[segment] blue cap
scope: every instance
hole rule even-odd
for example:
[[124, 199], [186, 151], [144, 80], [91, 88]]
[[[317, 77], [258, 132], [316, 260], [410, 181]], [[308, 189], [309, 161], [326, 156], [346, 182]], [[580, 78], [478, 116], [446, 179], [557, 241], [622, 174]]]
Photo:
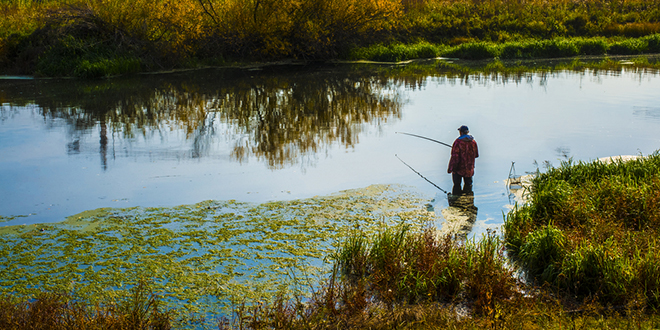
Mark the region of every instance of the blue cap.
[[466, 132], [470, 130], [469, 129], [466, 125], [463, 125], [457, 129], [462, 132]]

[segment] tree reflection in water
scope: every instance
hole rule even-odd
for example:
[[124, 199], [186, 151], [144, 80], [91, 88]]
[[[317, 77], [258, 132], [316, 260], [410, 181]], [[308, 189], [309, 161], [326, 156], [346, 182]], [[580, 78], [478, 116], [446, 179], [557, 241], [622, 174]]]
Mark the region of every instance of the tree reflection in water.
[[[545, 85], [548, 76], [564, 73], [566, 64], [576, 74], [595, 75], [600, 69], [615, 74], [623, 70], [621, 66], [612, 68], [610, 62], [596, 63], [594, 69], [586, 69], [586, 64], [556, 62], [556, 68], [533, 69], [525, 67], [499, 65], [471, 68], [433, 60], [428, 62], [386, 67], [368, 66], [276, 66], [257, 71], [226, 69], [213, 69], [162, 75], [151, 75], [95, 81], [49, 80], [0, 82], [0, 102], [37, 108], [49, 126], [62, 119], [71, 130], [67, 150], [72, 154], [89, 150], [80, 142], [94, 130], [98, 130], [102, 166], [106, 168], [111, 151], [108, 133], [130, 146], [132, 139], [140, 137], [152, 142], [168, 138], [166, 131], [178, 130], [185, 133], [178, 145], [186, 143], [186, 149], [162, 147], [149, 151], [149, 157], [199, 158], [212, 155], [215, 140], [222, 139], [233, 142], [230, 158], [241, 163], [254, 156], [272, 169], [283, 168], [299, 162], [306, 156], [321, 152], [336, 143], [348, 148], [356, 144], [366, 125], [377, 125], [388, 120], [399, 119], [404, 102], [402, 91], [420, 89], [431, 79], [437, 84], [460, 85], [523, 83]], [[139, 156], [139, 150], [127, 150], [128, 156]], [[644, 109], [638, 113], [653, 114], [653, 110]], [[7, 112], [6, 107], [0, 107], [0, 111]]]
[[358, 136], [367, 124], [377, 124], [400, 117], [402, 102], [395, 82], [372, 75], [343, 70], [333, 72], [295, 69], [282, 72], [252, 72], [225, 70], [181, 75], [177, 74], [158, 77], [138, 77], [91, 82], [73, 81], [34, 81], [15, 88], [16, 93], [12, 95], [12, 87], [3, 88], [6, 96], [14, 105], [35, 103], [46, 122], [64, 121], [69, 129], [70, 141], [67, 146], [68, 153], [80, 153], [82, 138], [97, 129], [100, 137], [99, 146], [102, 166], [105, 170], [108, 165], [108, 134], [121, 138], [128, 143], [136, 137], [155, 140], [162, 139], [165, 132], [176, 129], [185, 132], [185, 141], [191, 146], [182, 153], [175, 150], [159, 151], [166, 153], [175, 153], [177, 157], [199, 158], [209, 155], [213, 150], [215, 140], [221, 136], [233, 142], [232, 159], [243, 163], [253, 156], [266, 163], [269, 168], [277, 169], [298, 163], [305, 156], [319, 152], [333, 144], [339, 144], [347, 148], [353, 147], [359, 141]]

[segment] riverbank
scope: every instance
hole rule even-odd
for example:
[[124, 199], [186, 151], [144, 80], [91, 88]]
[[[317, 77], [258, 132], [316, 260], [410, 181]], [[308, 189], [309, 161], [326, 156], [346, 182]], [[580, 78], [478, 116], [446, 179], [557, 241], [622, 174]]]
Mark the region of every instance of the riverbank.
[[302, 61], [355, 60], [372, 60], [394, 62], [414, 58], [427, 58], [441, 56], [468, 59], [499, 58], [541, 58], [583, 55], [660, 53], [660, 5], [657, 1], [627, 0], [578, 2], [533, 0], [524, 2], [505, 0], [487, 1], [456, 1], [434, 0], [408, 1], [383, 0], [379, 1], [352, 0], [339, 3], [322, 0], [309, 1], [304, 3], [273, 0], [245, 3], [238, 1], [107, 1], [50, 0], [40, 1], [0, 2], [0, 73], [8, 75], [71, 76], [84, 78], [103, 77], [121, 74], [246, 63], [260, 63], [291, 59]]

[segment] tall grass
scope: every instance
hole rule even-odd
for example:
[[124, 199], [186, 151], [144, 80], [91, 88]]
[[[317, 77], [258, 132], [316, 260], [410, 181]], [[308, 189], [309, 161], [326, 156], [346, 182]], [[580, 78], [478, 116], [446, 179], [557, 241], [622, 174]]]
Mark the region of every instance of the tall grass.
[[0, 328], [8, 330], [31, 329], [67, 329], [152, 329], [157, 330], [172, 329], [173, 315], [171, 311], [163, 310], [157, 297], [149, 293], [148, 289], [143, 282], [132, 289], [128, 299], [118, 302], [108, 302], [104, 305], [91, 306], [66, 294], [61, 294], [45, 292], [32, 299], [19, 298], [8, 296], [0, 297]]
[[657, 308], [660, 276], [656, 238], [660, 229], [660, 155], [656, 153], [647, 157], [625, 162], [620, 161], [608, 164], [600, 162], [574, 164], [570, 161], [564, 163], [558, 168], [553, 168], [534, 179], [531, 189], [530, 203], [517, 208], [507, 216], [504, 227], [507, 246], [511, 254], [526, 271], [528, 276], [540, 284], [547, 283], [559, 290], [580, 297], [597, 297], [614, 304], [624, 304], [641, 298], [648, 307]]
[[364, 238], [348, 238], [335, 256], [336, 264], [342, 281], [349, 287], [360, 287], [365, 291], [362, 295], [368, 301], [380, 301], [390, 307], [434, 301], [452, 301], [460, 295], [467, 295], [473, 303], [475, 310], [482, 312], [488, 309], [496, 298], [502, 299], [512, 295], [515, 282], [505, 261], [502, 243], [494, 233], [488, 233], [479, 241], [462, 241], [451, 236], [437, 237], [433, 229], [428, 228], [422, 232], [414, 232], [406, 226], [388, 228], [368, 241], [366, 247]]

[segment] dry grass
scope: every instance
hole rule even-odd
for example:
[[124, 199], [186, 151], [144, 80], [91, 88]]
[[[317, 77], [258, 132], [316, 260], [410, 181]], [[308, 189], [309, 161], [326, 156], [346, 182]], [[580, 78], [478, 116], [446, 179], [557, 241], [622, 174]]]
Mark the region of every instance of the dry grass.
[[130, 299], [119, 303], [109, 302], [103, 305], [90, 306], [65, 294], [45, 293], [31, 299], [19, 299], [4, 295], [0, 300], [0, 328], [8, 330], [19, 329], [67, 329], [147, 329], [162, 330], [171, 328], [171, 312], [163, 311], [159, 306], [159, 301], [154, 295], [149, 294], [145, 285], [141, 284], [132, 289]]

